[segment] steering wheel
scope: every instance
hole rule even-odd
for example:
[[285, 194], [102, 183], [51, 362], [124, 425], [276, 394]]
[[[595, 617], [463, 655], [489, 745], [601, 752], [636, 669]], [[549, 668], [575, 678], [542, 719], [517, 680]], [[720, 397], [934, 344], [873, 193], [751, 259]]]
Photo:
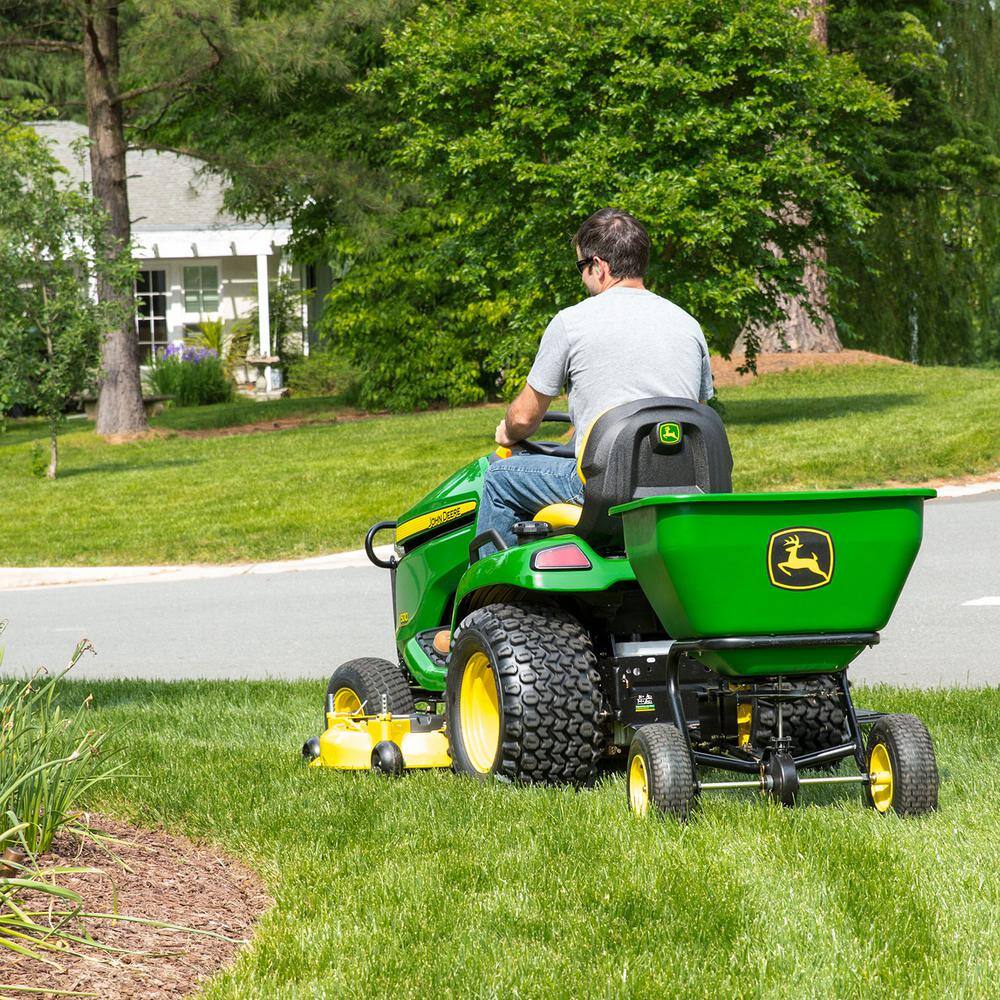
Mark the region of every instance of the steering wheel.
[[[572, 439], [568, 442], [551, 442], [524, 440], [517, 443], [517, 447], [523, 448], [527, 453], [567, 458], [575, 458], [575, 447]], [[542, 423], [558, 423], [573, 424], [570, 414], [564, 412], [548, 411], [543, 418]]]

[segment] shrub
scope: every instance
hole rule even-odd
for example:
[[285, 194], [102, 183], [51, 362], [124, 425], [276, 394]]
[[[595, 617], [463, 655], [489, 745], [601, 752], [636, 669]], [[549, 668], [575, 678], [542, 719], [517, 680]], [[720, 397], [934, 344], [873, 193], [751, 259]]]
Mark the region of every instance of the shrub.
[[331, 396], [352, 399], [355, 393], [358, 372], [342, 354], [332, 350], [316, 350], [308, 356], [297, 355], [286, 361], [286, 385], [294, 395], [305, 397], [314, 396]]
[[148, 377], [149, 386], [158, 394], [172, 397], [175, 405], [180, 406], [204, 405], [230, 401], [233, 395], [233, 386], [227, 375], [223, 364], [214, 350], [171, 343], [154, 359]]
[[197, 331], [184, 338], [184, 344], [189, 347], [200, 348], [214, 351], [222, 361], [227, 376], [231, 376], [234, 367], [244, 362], [249, 349], [252, 337], [251, 323], [244, 319], [237, 320], [228, 324], [221, 319], [203, 321], [197, 324]]

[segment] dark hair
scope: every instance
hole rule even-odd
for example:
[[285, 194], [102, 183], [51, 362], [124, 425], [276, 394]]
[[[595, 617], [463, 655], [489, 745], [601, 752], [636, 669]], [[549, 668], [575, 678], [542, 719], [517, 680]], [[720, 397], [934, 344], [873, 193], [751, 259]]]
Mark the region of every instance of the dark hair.
[[607, 263], [613, 276], [624, 279], [644, 277], [648, 268], [651, 246], [649, 236], [640, 222], [627, 212], [612, 208], [603, 208], [587, 218], [572, 238], [581, 258], [599, 257]]

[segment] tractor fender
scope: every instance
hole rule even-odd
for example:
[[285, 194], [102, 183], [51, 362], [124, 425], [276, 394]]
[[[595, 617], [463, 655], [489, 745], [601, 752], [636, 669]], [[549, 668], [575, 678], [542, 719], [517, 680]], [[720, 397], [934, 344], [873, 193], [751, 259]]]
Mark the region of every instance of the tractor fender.
[[[582, 539], [575, 535], [562, 534], [542, 540], [517, 545], [484, 557], [470, 565], [460, 579], [455, 596], [452, 624], [453, 632], [465, 615], [475, 593], [487, 588], [510, 587], [524, 592], [529, 601], [532, 594], [549, 595], [604, 591], [618, 583], [635, 581], [635, 575], [627, 557], [601, 557]], [[574, 543], [586, 556], [591, 565], [589, 569], [559, 569], [537, 570], [532, 567], [532, 557], [542, 549]]]

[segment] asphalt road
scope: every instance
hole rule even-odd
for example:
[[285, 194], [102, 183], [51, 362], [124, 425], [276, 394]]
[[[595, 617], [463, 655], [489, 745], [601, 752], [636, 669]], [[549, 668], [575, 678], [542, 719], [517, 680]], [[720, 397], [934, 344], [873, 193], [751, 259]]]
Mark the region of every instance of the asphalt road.
[[[0, 592], [0, 619], [6, 618], [4, 671], [62, 666], [78, 639], [88, 637], [98, 653], [81, 661], [75, 672], [78, 677], [211, 678], [325, 678], [336, 664], [358, 655], [393, 656], [392, 618], [387, 574], [373, 567], [344, 568], [132, 584], [79, 585]], [[939, 499], [927, 505], [923, 547], [880, 646], [863, 654], [851, 669], [854, 679], [923, 686], [1000, 684], [1000, 492], [959, 499]]]

